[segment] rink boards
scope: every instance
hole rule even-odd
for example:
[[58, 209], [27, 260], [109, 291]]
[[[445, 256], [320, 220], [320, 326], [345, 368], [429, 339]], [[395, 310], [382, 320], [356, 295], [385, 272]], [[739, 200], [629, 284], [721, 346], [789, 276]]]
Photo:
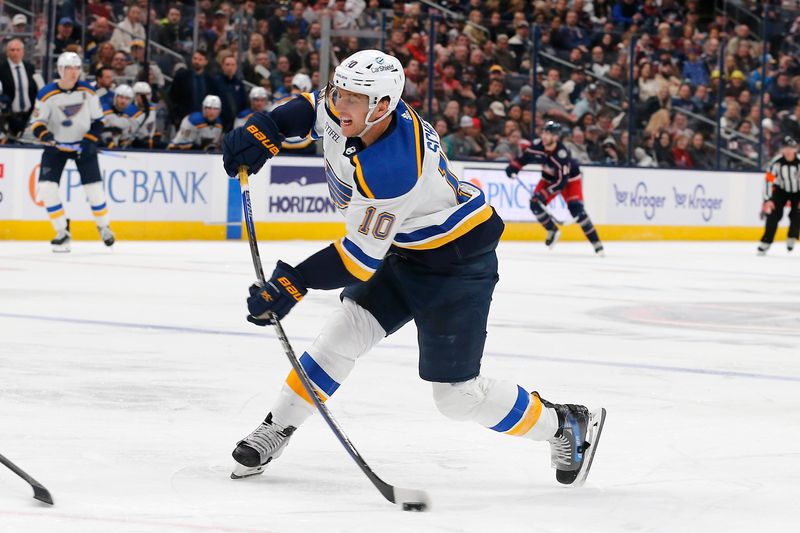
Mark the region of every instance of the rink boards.
[[[684, 171], [637, 168], [584, 167], [583, 188], [586, 208], [604, 240], [647, 240], [670, 239], [705, 240], [753, 240], [759, 237], [763, 225], [758, 216], [762, 200], [763, 173]], [[114, 230], [120, 239], [143, 240], [210, 240], [243, 238], [238, 182], [225, 176], [220, 155], [138, 151], [106, 153], [99, 156]], [[316, 157], [279, 157], [271, 161], [250, 183], [254, 214], [260, 239], [334, 239], [345, 233], [342, 220], [330, 196], [323, 159]], [[30, 240], [49, 239], [53, 234], [43, 207], [36, 197], [41, 149], [31, 148], [4, 148], [0, 149], [0, 239]], [[539, 240], [545, 235], [528, 208], [529, 193], [538, 181], [538, 167], [532, 165], [519, 175], [522, 183], [505, 178], [504, 163], [450, 162], [457, 176], [482, 188], [490, 202], [507, 223], [504, 240]], [[80, 179], [73, 161], [68, 163], [62, 178], [62, 197], [76, 239], [97, 239], [92, 216], [80, 186]], [[549, 207], [557, 219], [567, 222], [572, 220], [563, 199], [557, 197]], [[564, 240], [584, 239], [580, 229], [570, 223], [564, 231]]]

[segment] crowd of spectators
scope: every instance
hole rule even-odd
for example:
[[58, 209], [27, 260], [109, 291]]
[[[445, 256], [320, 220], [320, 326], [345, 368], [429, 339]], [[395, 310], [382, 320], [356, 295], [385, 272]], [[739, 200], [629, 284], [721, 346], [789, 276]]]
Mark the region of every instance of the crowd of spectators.
[[[168, 141], [186, 115], [202, 111], [202, 103], [208, 94], [220, 97], [222, 131], [227, 131], [250, 106], [248, 95], [253, 86], [266, 90], [268, 106], [294, 92], [321, 87], [322, 17], [329, 16], [333, 30], [371, 30], [375, 37], [333, 37], [331, 65], [359, 49], [381, 46], [402, 61], [407, 75], [403, 98], [429, 119], [441, 137], [448, 156], [455, 159], [508, 160], [517, 156], [547, 119], [562, 123], [564, 141], [581, 164], [714, 169], [718, 158], [724, 168], [754, 168], [777, 151], [783, 135], [800, 136], [800, 44], [800, 11], [792, 11], [795, 2], [734, 0], [725, 13], [700, 0], [468, 0], [435, 2], [459, 18], [419, 3], [384, 0], [291, 0], [287, 2], [243, 0], [150, 0], [149, 35], [152, 46], [146, 65], [144, 47], [147, 28], [147, 0], [87, 0], [84, 10], [76, 0], [60, 1], [50, 57], [71, 49], [85, 59], [87, 79], [96, 80], [98, 91], [112, 93], [116, 85], [144, 79], [152, 87], [162, 133]], [[46, 18], [4, 14], [0, 0], [0, 34], [24, 43], [25, 57], [46, 71]], [[431, 13], [437, 13], [430, 39]]]

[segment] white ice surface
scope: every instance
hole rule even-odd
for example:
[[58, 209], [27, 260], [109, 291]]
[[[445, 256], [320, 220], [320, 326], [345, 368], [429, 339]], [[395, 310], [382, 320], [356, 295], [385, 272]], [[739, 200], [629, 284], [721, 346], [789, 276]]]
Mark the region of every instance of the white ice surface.
[[[72, 254], [53, 255], [46, 243], [0, 242], [0, 451], [40, 481], [54, 494], [55, 507], [38, 504], [22, 481], [0, 465], [0, 532], [177, 532], [181, 531], [268, 532], [518, 532], [795, 532], [800, 525], [800, 254], [788, 255], [779, 242], [766, 258], [755, 257], [755, 243], [607, 243], [607, 258], [594, 258], [587, 243], [561, 243], [551, 252], [538, 242], [500, 245], [500, 281], [495, 292], [483, 369], [484, 375], [515, 380], [551, 400], [607, 407], [608, 419], [586, 487], [572, 491], [556, 484], [546, 444], [500, 435], [473, 424], [448, 421], [434, 409], [429, 385], [417, 378], [414, 325], [410, 325], [385, 341], [361, 362], [328, 405], [367, 461], [389, 483], [430, 491], [432, 513], [404, 513], [380, 497], [317, 416], [299, 429], [285, 454], [260, 477], [231, 481], [231, 448], [266, 415], [289, 366], [271, 329], [261, 329], [244, 322], [246, 288], [254, 277], [246, 242], [184, 243], [119, 242], [112, 253], [96, 242], [74, 242]], [[296, 350], [302, 353], [337, 302], [337, 291], [311, 293], [284, 322]], [[264, 243], [261, 248], [268, 273], [277, 258], [296, 263], [323, 243]]]

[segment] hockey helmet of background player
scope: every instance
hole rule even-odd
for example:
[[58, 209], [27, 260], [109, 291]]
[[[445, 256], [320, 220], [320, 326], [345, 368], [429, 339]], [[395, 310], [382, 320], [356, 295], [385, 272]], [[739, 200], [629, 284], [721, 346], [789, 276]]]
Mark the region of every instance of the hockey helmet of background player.
[[268, 94], [265, 88], [258, 86], [251, 88], [249, 94], [249, 98], [251, 101], [257, 99], [262, 99], [266, 100], [268, 98]]
[[310, 92], [312, 88], [312, 84], [311, 80], [309, 76], [303, 73], [296, 73], [292, 79], [292, 87], [302, 92]]
[[798, 143], [792, 136], [788, 135], [783, 138], [782, 142], [782, 146], [785, 147], [798, 148]]
[[126, 106], [133, 100], [134, 96], [134, 91], [128, 84], [122, 84], [117, 86], [114, 90], [114, 101], [118, 97], [128, 98], [128, 103]]
[[221, 101], [219, 97], [215, 95], [207, 95], [202, 102], [202, 107], [205, 108], [221, 109]]
[[133, 86], [133, 93], [136, 95], [147, 95], [148, 99], [152, 94], [152, 90], [149, 84], [143, 81], [138, 81]]
[[542, 132], [547, 132], [557, 136], [561, 135], [562, 128], [559, 123], [551, 120], [546, 122], [542, 128]]
[[[366, 127], [361, 136], [373, 125], [390, 116], [397, 106], [401, 98], [405, 83], [405, 77], [402, 65], [398, 59], [394, 57], [377, 50], [363, 50], [355, 53], [345, 59], [336, 67], [333, 78], [333, 85], [337, 88], [369, 96], [369, 107], [365, 123]], [[371, 116], [378, 103], [385, 97], [389, 98], [388, 112], [376, 120], [371, 120]]]
[[59, 57], [57, 61], [57, 69], [59, 77], [64, 78], [64, 72], [67, 67], [73, 67], [82, 68], [82, 61], [80, 57], [77, 53], [73, 52], [63, 52]]

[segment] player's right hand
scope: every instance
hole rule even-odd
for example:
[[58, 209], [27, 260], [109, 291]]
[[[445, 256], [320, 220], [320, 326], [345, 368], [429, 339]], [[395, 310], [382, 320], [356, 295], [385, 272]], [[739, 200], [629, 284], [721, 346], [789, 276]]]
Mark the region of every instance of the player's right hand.
[[234, 129], [226, 134], [223, 139], [223, 162], [226, 173], [233, 178], [237, 177], [239, 167], [248, 166], [250, 174], [255, 174], [261, 169], [268, 159], [278, 154], [284, 137], [280, 133], [276, 124], [268, 114], [261, 112], [256, 112], [248, 119], [244, 127]]
[[305, 295], [308, 291], [299, 272], [293, 267], [279, 260], [269, 281], [263, 286], [256, 284], [251, 285], [249, 289], [250, 295], [247, 300], [249, 315], [246, 320], [260, 326], [265, 326], [272, 323], [270, 313], [274, 313], [279, 320], [284, 318], [289, 312]]

